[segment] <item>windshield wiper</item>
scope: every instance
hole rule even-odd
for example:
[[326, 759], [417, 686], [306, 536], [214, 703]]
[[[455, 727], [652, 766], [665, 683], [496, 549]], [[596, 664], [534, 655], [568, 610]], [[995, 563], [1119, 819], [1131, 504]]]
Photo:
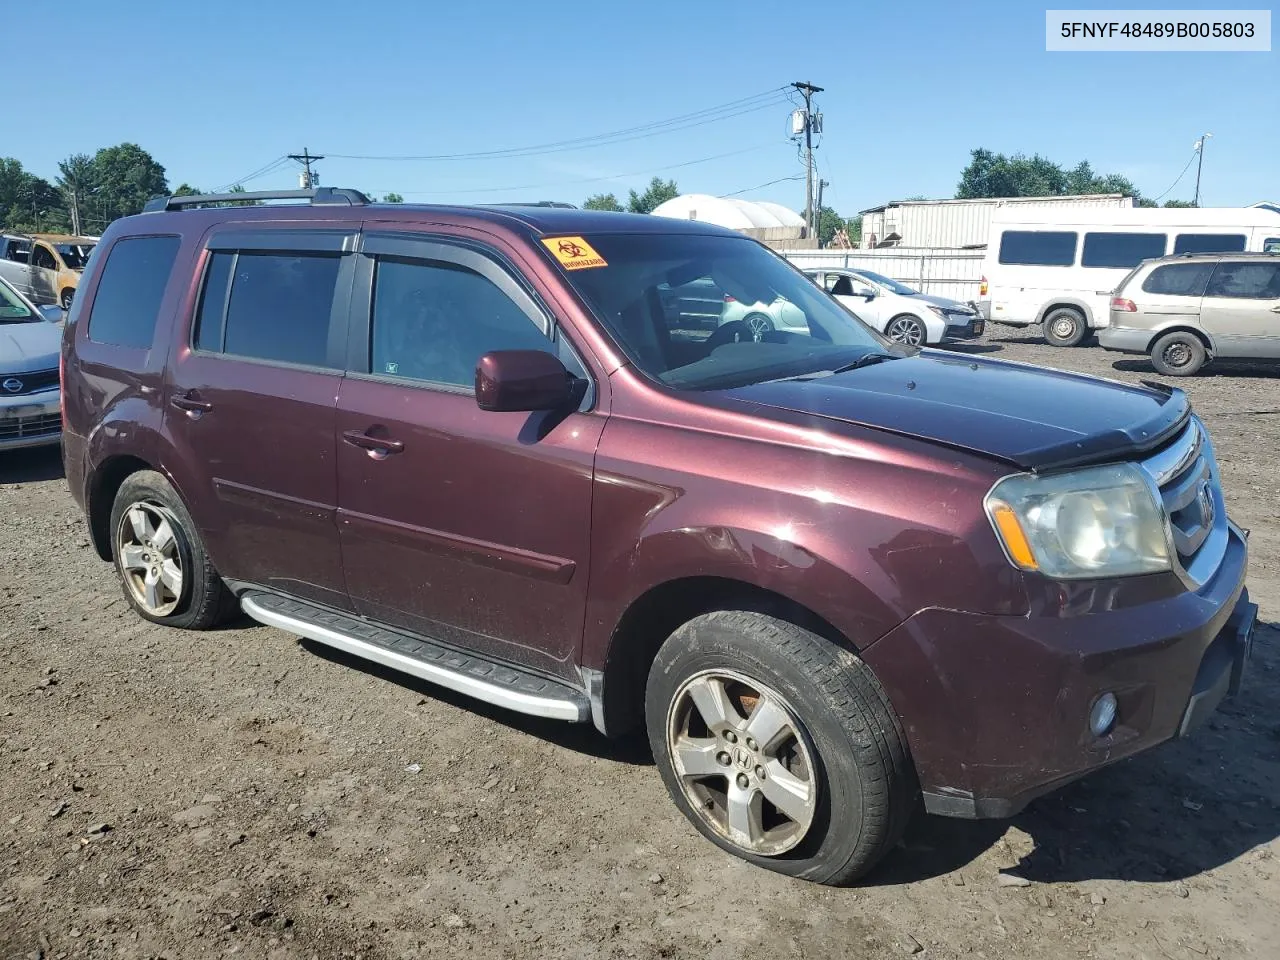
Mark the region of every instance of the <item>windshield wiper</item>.
[[838, 374], [882, 362], [900, 359], [898, 355], [876, 351], [872, 351], [863, 355], [856, 360], [833, 370], [832, 375]]

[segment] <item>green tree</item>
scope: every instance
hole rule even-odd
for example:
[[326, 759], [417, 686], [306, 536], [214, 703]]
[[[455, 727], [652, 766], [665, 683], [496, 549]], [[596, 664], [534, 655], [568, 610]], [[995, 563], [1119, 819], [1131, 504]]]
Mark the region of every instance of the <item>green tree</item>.
[[[248, 206], [261, 205], [261, 201], [257, 200], [245, 200], [241, 201], [230, 201], [225, 205], [230, 206]], [[242, 184], [234, 184], [228, 192], [234, 194], [242, 194], [248, 192]]]
[[613, 193], [603, 193], [588, 197], [583, 204], [583, 209], [602, 211], [621, 212], [625, 209]]
[[0, 158], [0, 223], [7, 229], [17, 232], [64, 232], [69, 229], [69, 219], [59, 190], [46, 180], [25, 170], [20, 162], [13, 158]]
[[655, 175], [644, 193], [639, 194], [634, 190], [630, 190], [628, 208], [630, 212], [646, 214], [650, 213], [661, 204], [680, 195], [674, 180], [663, 181]]
[[173, 196], [194, 196], [203, 193], [199, 188], [194, 187], [184, 181], [172, 193]]
[[403, 196], [395, 192], [389, 192], [383, 198], [383, 202], [399, 204], [404, 202]]
[[83, 231], [81, 215], [95, 187], [93, 159], [85, 154], [74, 154], [59, 163], [60, 174], [57, 185], [69, 215], [71, 232], [80, 235]]
[[818, 230], [818, 236], [821, 247], [826, 247], [830, 244], [837, 231], [844, 226], [845, 222], [833, 208], [824, 205], [819, 209]]
[[1115, 193], [1140, 198], [1139, 192], [1129, 179], [1117, 174], [1097, 175], [1088, 161], [1082, 161], [1068, 171], [1052, 161], [1037, 154], [1030, 157], [1018, 153], [1008, 157], [980, 147], [971, 152], [971, 161], [962, 173], [955, 196], [961, 199]]
[[100, 219], [109, 222], [117, 218], [138, 213], [150, 198], [169, 194], [165, 170], [149, 153], [134, 143], [123, 143], [118, 145], [100, 149], [94, 156], [92, 162], [92, 176], [96, 191], [93, 212], [99, 213]]
[[1197, 205], [1192, 201], [1172, 199], [1164, 202], [1162, 206], [1166, 208], [1193, 208]]

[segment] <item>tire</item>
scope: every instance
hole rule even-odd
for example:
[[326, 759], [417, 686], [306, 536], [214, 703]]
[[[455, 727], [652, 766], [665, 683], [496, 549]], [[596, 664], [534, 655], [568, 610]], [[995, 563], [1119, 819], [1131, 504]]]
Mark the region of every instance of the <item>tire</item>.
[[886, 336], [892, 341], [912, 346], [924, 346], [927, 339], [927, 331], [925, 325], [919, 318], [909, 314], [902, 314], [891, 319], [885, 329]]
[[1185, 331], [1175, 331], [1158, 338], [1152, 346], [1150, 353], [1152, 364], [1159, 373], [1166, 376], [1188, 376], [1196, 374], [1207, 362], [1207, 352], [1204, 344], [1195, 334]]
[[[193, 520], [171, 484], [158, 472], [146, 470], [129, 475], [119, 488], [112, 507], [110, 525], [112, 555], [125, 597], [142, 618], [162, 625], [184, 629], [201, 630], [212, 628], [230, 617], [239, 606], [223, 582], [209, 558]], [[168, 527], [169, 535], [164, 534], [163, 525]]]
[[60, 305], [64, 311], [70, 311], [74, 297], [74, 290], [68, 289], [61, 292], [59, 300]]
[[1069, 307], [1061, 307], [1050, 311], [1043, 319], [1044, 337], [1049, 344], [1059, 347], [1073, 347], [1081, 344], [1088, 334], [1089, 329], [1084, 316], [1079, 310]]
[[771, 318], [764, 313], [750, 313], [742, 319], [751, 333], [751, 339], [756, 342], [760, 342], [766, 334], [774, 330], [775, 326]]
[[[647, 732], [655, 759], [673, 802], [704, 836], [731, 854], [778, 873], [830, 885], [848, 884], [870, 871], [896, 844], [920, 797], [901, 724], [871, 670], [850, 652], [798, 626], [757, 612], [721, 611], [698, 616], [675, 631], [660, 648], [648, 675], [645, 709]], [[698, 701], [724, 707], [719, 725], [708, 721]], [[749, 736], [774, 727], [784, 732], [767, 743], [757, 743]], [[750, 831], [735, 833], [732, 825], [749, 821]], [[772, 802], [781, 797], [791, 815]]]

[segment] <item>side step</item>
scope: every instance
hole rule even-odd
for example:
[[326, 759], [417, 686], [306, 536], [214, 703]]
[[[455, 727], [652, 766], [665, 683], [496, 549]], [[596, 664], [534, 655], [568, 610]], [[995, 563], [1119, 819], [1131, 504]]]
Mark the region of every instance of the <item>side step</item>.
[[489, 703], [529, 715], [578, 722], [590, 720], [590, 705], [585, 693], [566, 684], [372, 624], [368, 621], [272, 594], [254, 591], [240, 597], [243, 611], [257, 621], [420, 678]]

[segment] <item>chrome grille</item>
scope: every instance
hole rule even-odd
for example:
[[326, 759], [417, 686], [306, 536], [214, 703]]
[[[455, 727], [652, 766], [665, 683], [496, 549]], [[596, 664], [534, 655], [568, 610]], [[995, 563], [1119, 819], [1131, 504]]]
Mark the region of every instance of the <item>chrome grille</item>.
[[1203, 583], [1216, 570], [1224, 552], [1227, 536], [1227, 520], [1216, 462], [1208, 436], [1199, 420], [1193, 417], [1181, 434], [1169, 445], [1141, 464], [1158, 490], [1163, 504], [1180, 573], [1197, 584]]
[[4, 419], [0, 419], [0, 441], [34, 437], [57, 434], [61, 429], [61, 414], [53, 414]]

